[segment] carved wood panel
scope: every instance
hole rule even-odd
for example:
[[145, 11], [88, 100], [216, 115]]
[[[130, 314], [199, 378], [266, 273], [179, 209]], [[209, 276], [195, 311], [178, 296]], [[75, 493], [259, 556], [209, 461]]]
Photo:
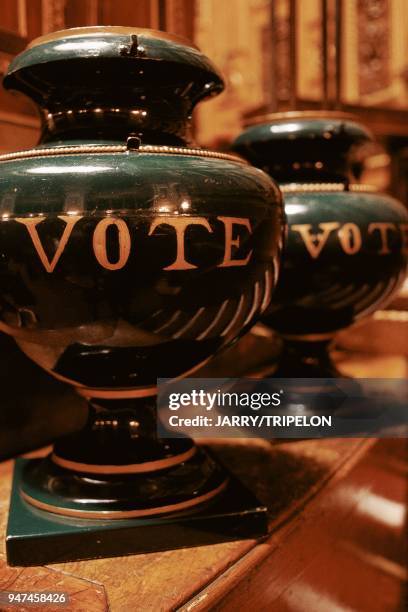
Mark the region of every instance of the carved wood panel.
[[389, 0], [358, 0], [357, 10], [358, 28], [359, 92], [362, 96], [389, 87], [391, 78], [390, 69], [390, 36], [391, 32], [390, 13], [390, 5]]

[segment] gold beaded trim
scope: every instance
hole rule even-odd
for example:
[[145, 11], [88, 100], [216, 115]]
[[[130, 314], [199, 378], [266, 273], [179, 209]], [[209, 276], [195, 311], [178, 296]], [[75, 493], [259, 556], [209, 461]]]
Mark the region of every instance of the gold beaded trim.
[[283, 193], [310, 192], [341, 192], [345, 191], [358, 192], [377, 192], [378, 188], [372, 185], [355, 183], [351, 184], [337, 183], [291, 183], [289, 184], [284, 184], [280, 185], [280, 188]]
[[119, 153], [140, 153], [155, 154], [176, 155], [193, 156], [225, 160], [242, 163], [247, 165], [249, 163], [239, 156], [196, 148], [180, 147], [161, 145], [141, 145], [135, 149], [122, 145], [72, 145], [67, 146], [33, 149], [6, 154], [0, 155], [0, 162], [4, 162], [30, 158], [77, 154]]

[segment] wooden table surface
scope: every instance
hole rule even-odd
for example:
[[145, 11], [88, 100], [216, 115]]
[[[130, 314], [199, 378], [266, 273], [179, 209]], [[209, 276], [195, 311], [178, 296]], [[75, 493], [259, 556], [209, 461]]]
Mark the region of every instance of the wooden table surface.
[[[232, 470], [250, 486], [270, 510], [271, 539], [262, 543], [252, 540], [231, 542], [208, 546], [115, 558], [57, 564], [44, 568], [8, 568], [5, 563], [4, 537], [1, 538], [0, 554], [2, 561], [0, 576], [0, 590], [48, 590], [67, 591], [71, 596], [70, 610], [100, 611], [109, 609], [115, 612], [133, 610], [148, 611], [171, 610], [188, 605], [197, 593], [224, 575], [224, 582], [236, 581], [236, 577], [226, 571], [250, 553], [254, 563], [272, 546], [277, 545], [276, 535], [293, 515], [300, 512], [300, 508], [322, 494], [328, 485], [342, 476], [372, 444], [371, 440], [339, 440], [302, 441], [273, 445], [265, 441], [232, 441], [226, 444], [213, 444], [212, 447]], [[8, 461], [0, 466], [0, 485], [1, 531], [5, 531], [11, 479], [12, 462]]]
[[[328, 612], [331, 608], [314, 605], [313, 593], [306, 591], [305, 607], [288, 604], [294, 596], [287, 586], [299, 584], [299, 578], [306, 567], [310, 567], [317, 550], [330, 555], [322, 566], [329, 565], [332, 545], [353, 509], [370, 488], [367, 484], [353, 485], [353, 495], [349, 494], [350, 485], [340, 494], [342, 485], [377, 441], [368, 439], [287, 440], [281, 443], [258, 440], [243, 440], [215, 441], [210, 445], [232, 471], [247, 484], [270, 509], [270, 535], [261, 541], [247, 540], [193, 548], [115, 558], [66, 563], [44, 567], [24, 568], [11, 568], [6, 565], [3, 535], [0, 540], [0, 590], [46, 591], [67, 591], [70, 595], [69, 610], [94, 612], [103, 610], [153, 612], [181, 609], [185, 612], [208, 610], [237, 610], [241, 604], [251, 610], [324, 610]], [[0, 464], [0, 530], [5, 534], [11, 480], [12, 460]], [[397, 560], [391, 561], [394, 575], [404, 571]], [[364, 371], [364, 361], [350, 368], [357, 375]], [[378, 608], [374, 601], [370, 611], [398, 608]], [[44, 610], [63, 610], [48, 605]], [[34, 609], [23, 606], [12, 610]], [[384, 376], [384, 362], [380, 368]]]

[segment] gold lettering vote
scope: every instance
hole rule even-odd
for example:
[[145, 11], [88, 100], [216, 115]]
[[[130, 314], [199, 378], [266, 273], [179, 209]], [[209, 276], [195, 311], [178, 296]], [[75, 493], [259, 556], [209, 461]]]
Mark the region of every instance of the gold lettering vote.
[[[132, 243], [130, 232], [126, 220], [113, 217], [107, 217], [100, 220], [95, 227], [92, 237], [92, 244], [95, 257], [99, 264], [105, 269], [114, 271], [119, 270], [125, 266], [131, 253]], [[54, 254], [50, 259], [45, 251], [39, 235], [37, 227], [47, 219], [43, 217], [16, 218], [15, 221], [25, 226], [41, 262], [48, 273], [53, 273], [66, 247], [76, 223], [83, 218], [83, 215], [61, 215], [57, 218], [64, 222], [65, 226], [59, 240], [52, 239], [58, 244]], [[163, 225], [169, 226], [175, 230], [176, 246], [176, 259], [163, 270], [182, 270], [195, 269], [199, 267], [187, 261], [185, 251], [185, 235], [188, 227], [195, 225], [204, 227], [210, 234], [214, 232], [207, 218], [201, 217], [166, 217], [162, 216], [154, 219], [150, 226], [148, 235], [152, 236], [158, 228]], [[216, 218], [224, 225], [225, 237], [224, 252], [222, 261], [217, 267], [246, 266], [250, 260], [253, 253], [252, 249], [244, 258], [234, 258], [234, 250], [240, 248], [241, 240], [239, 235], [234, 235], [237, 227], [242, 226], [252, 235], [252, 229], [250, 220], [245, 218], [220, 216]], [[107, 235], [109, 227], [113, 227], [117, 230], [115, 235], [118, 242], [118, 256], [116, 261], [111, 261], [108, 256]], [[317, 237], [309, 232], [311, 226], [292, 226], [300, 231], [308, 248], [312, 250], [312, 256], [317, 256], [313, 241]], [[323, 237], [329, 230], [323, 226], [336, 226], [339, 224], [321, 224], [324, 230]], [[318, 236], [321, 246], [316, 250], [320, 251], [326, 239]]]
[[46, 271], [49, 273], [53, 272], [66, 246], [75, 225], [83, 216], [66, 215], [62, 215], [57, 217], [66, 223], [65, 227], [53, 258], [49, 261], [43, 247], [37, 231], [37, 226], [45, 220], [44, 218], [16, 218], [15, 221], [26, 226], [34, 246], [41, 261]]
[[211, 234], [213, 230], [206, 218], [200, 217], [190, 217], [168, 218], [159, 217], [152, 222], [148, 235], [151, 236], [160, 225], [168, 225], [174, 228], [176, 233], [176, 240], [177, 248], [175, 261], [170, 265], [164, 268], [164, 270], [184, 270], [197, 268], [197, 266], [186, 261], [185, 256], [185, 233], [187, 228], [191, 225], [200, 225], [206, 228]]
[[349, 255], [352, 255], [356, 253], [361, 249], [362, 243], [362, 239], [361, 232], [359, 228], [356, 224], [352, 223], [345, 223], [338, 232], [338, 235], [340, 243], [344, 252]]
[[340, 227], [339, 222], [328, 222], [324, 223], [319, 223], [318, 227], [322, 230], [319, 234], [314, 234], [311, 232], [312, 224], [296, 224], [291, 226], [291, 230], [298, 232], [301, 236], [308, 251], [312, 258], [318, 258], [329, 237], [332, 232]]
[[252, 230], [249, 219], [245, 218], [241, 218], [218, 216], [217, 219], [223, 222], [225, 229], [225, 244], [224, 257], [222, 263], [217, 267], [223, 267], [242, 266], [247, 265], [252, 255], [252, 249], [245, 259], [232, 259], [232, 247], [239, 248], [240, 246], [240, 241], [239, 237], [233, 239], [233, 225], [240, 225], [246, 227], [250, 234]]
[[[115, 218], [105, 218], [98, 223], [94, 231], [93, 238], [93, 247], [95, 256], [100, 265], [109, 270], [118, 270], [124, 267], [129, 257], [131, 248], [131, 239], [128, 227], [124, 220]], [[117, 229], [117, 234], [119, 246], [119, 256], [116, 262], [109, 261], [107, 253], [106, 236], [107, 231], [110, 226], [115, 226]]]
[[368, 227], [368, 233], [370, 234], [374, 232], [375, 230], [379, 230], [381, 241], [381, 249], [377, 254], [383, 255], [391, 253], [388, 243], [388, 230], [395, 230], [396, 228], [394, 223], [384, 222], [376, 222], [374, 223], [370, 223]]

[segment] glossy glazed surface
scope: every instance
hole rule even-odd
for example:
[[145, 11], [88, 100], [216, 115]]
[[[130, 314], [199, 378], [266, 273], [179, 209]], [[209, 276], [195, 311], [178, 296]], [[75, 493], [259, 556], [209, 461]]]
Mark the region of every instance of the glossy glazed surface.
[[88, 29], [62, 32], [38, 41], [13, 61], [5, 80], [6, 87], [21, 90], [40, 105], [44, 127], [39, 147], [24, 156], [0, 159], [0, 328], [13, 336], [22, 350], [51, 374], [75, 386], [82, 395], [93, 400], [85, 428], [58, 441], [50, 458], [25, 466], [20, 486], [22, 498], [41, 510], [88, 518], [131, 518], [193, 511], [222, 493], [227, 485], [225, 471], [188, 439], [169, 442], [157, 438], [154, 401], [157, 379], [186, 376], [247, 330], [268, 305], [278, 272], [283, 228], [283, 206], [280, 191], [267, 175], [236, 158], [187, 149], [191, 112], [198, 101], [222, 90], [222, 79], [209, 60], [195, 48], [166, 34], [119, 28]]
[[301, 114], [297, 117], [251, 126], [238, 136], [234, 143], [234, 150], [270, 174], [281, 183], [292, 182], [349, 181], [353, 175], [353, 149], [372, 139], [369, 129], [357, 122], [331, 116], [318, 118], [302, 118]]
[[304, 117], [300, 116], [253, 126], [238, 137], [233, 148], [252, 162], [277, 176], [284, 192], [285, 211], [288, 223], [288, 233], [280, 279], [265, 321], [284, 336], [316, 340], [316, 335], [331, 337], [336, 331], [373, 312], [387, 303], [404, 278], [407, 267], [407, 210], [393, 198], [375, 193], [349, 191], [349, 183], [353, 179], [359, 146], [371, 138], [369, 131], [357, 122], [334, 116], [316, 118]]
[[221, 76], [210, 60], [196, 48], [187, 42], [163, 33], [137, 28], [91, 27], [67, 30], [56, 33], [51, 39], [44, 37], [33, 42], [31, 46], [11, 62], [4, 80], [4, 86], [8, 89], [18, 90], [29, 96], [40, 106], [43, 125], [42, 141], [46, 142], [71, 139], [82, 140], [89, 138], [125, 139], [133, 131], [142, 137], [144, 141], [166, 144], [182, 143], [190, 138], [190, 121], [193, 108], [199, 101], [222, 91], [224, 86]]
[[[213, 64], [195, 47], [166, 33], [111, 27], [66, 30], [38, 40], [12, 62], [4, 82], [6, 87], [19, 90], [33, 98], [43, 110], [43, 131], [39, 152], [45, 145], [55, 147], [56, 155], [9, 161], [0, 165], [1, 328], [14, 336], [23, 351], [51, 373], [82, 388], [146, 389], [142, 393], [153, 394], [157, 376], [173, 377], [188, 373], [246, 330], [267, 305], [277, 274], [283, 224], [280, 192], [265, 174], [238, 161], [165, 153], [148, 154], [137, 150], [138, 144], [185, 144], [191, 112], [196, 102], [223, 89], [223, 82]], [[136, 138], [136, 149], [121, 153], [103, 152], [60, 154], [58, 146], [125, 144], [130, 133]]]
[[[0, 246], [1, 319], [4, 329], [15, 336], [20, 347], [41, 366], [77, 384], [92, 387], [133, 387], [154, 385], [157, 376], [172, 377], [182, 374], [199, 364], [246, 329], [268, 304], [278, 267], [282, 222], [279, 191], [262, 172], [239, 163], [196, 157], [124, 153], [89, 155], [64, 155], [7, 162], [1, 165], [0, 194]], [[176, 263], [181, 248], [184, 256]]]
[[285, 194], [285, 207], [289, 228], [281, 276], [266, 321], [281, 333], [302, 335], [332, 332], [342, 328], [382, 307], [389, 299], [406, 275], [408, 214], [402, 205], [394, 199], [385, 195], [343, 192], [331, 193], [330, 192]]

